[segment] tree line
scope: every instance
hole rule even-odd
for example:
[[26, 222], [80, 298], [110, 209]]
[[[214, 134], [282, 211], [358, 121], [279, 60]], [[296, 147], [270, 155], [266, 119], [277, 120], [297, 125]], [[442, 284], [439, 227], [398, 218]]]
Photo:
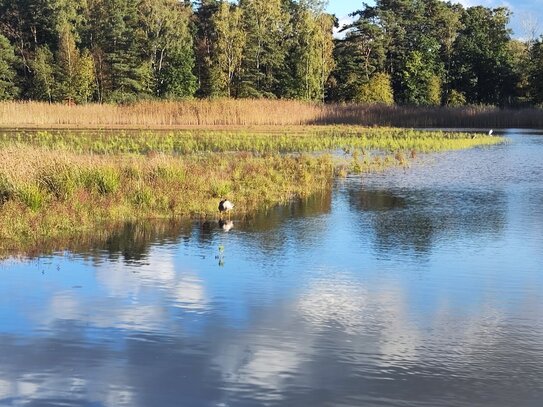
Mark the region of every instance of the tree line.
[[543, 39], [515, 40], [507, 27], [511, 13], [507, 8], [468, 7], [438, 0], [377, 0], [373, 6], [361, 4], [359, 10], [353, 11], [354, 22], [345, 28], [339, 38], [334, 38], [333, 31], [338, 19], [324, 11], [326, 2], [322, 0], [198, 0], [0, 0], [0, 100], [36, 100], [52, 102], [127, 102], [144, 99], [179, 99], [195, 97], [276, 98], [322, 101], [423, 105], [490, 104], [504, 106], [543, 104]]

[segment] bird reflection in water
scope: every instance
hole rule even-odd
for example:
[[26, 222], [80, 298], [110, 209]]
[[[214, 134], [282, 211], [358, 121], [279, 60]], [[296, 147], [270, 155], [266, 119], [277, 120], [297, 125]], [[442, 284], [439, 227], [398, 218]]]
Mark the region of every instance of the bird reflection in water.
[[227, 232], [231, 230], [234, 226], [234, 224], [232, 220], [226, 220], [220, 219], [218, 222], [219, 226], [223, 231]]

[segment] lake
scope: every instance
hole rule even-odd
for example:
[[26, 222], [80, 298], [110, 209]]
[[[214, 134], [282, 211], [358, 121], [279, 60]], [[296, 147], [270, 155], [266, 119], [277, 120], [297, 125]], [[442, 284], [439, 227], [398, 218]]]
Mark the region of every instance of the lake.
[[504, 131], [510, 142], [498, 146], [419, 157], [411, 167], [337, 181], [331, 192], [239, 220], [233, 212], [231, 221], [127, 225], [105, 240], [87, 244], [74, 251], [0, 262], [0, 406], [219, 406], [540, 406], [543, 399], [543, 136], [532, 131]]

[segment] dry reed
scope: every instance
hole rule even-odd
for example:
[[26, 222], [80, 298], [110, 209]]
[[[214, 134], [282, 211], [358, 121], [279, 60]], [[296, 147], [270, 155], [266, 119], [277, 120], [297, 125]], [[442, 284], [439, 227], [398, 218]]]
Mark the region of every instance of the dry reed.
[[283, 126], [345, 124], [357, 125], [427, 128], [543, 128], [543, 110], [538, 108], [516, 109], [501, 109], [493, 107], [476, 106], [452, 108], [438, 107], [413, 107], [343, 104], [332, 104], [328, 105], [290, 100], [242, 100], [221, 99], [217, 100], [196, 100], [177, 102], [143, 102], [131, 105], [92, 104], [75, 106], [34, 102], [0, 102], [0, 127], [10, 128], [179, 128], [195, 126], [204, 127], [231, 126]]

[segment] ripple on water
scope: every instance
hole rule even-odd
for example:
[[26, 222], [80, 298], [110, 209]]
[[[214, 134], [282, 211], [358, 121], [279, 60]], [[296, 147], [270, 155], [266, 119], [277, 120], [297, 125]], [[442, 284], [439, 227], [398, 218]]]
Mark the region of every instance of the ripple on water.
[[207, 406], [361, 406], [537, 406], [543, 398], [543, 186], [543, 136], [511, 134], [511, 142], [501, 146], [432, 155], [420, 159], [409, 168], [339, 181], [332, 191], [305, 201], [264, 211], [249, 219], [233, 219], [234, 225], [228, 232], [215, 222], [201, 222], [144, 233], [135, 226], [123, 228], [110, 241], [75, 252], [27, 262], [12, 260], [0, 265], [0, 405]]

